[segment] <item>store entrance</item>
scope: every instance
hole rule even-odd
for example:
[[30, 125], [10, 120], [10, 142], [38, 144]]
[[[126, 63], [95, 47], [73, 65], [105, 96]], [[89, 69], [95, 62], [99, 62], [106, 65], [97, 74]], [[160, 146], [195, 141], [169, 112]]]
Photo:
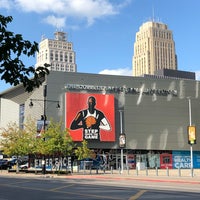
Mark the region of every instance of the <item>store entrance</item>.
[[[116, 170], [117, 169], [121, 168], [121, 154], [113, 154], [112, 156], [111, 154], [108, 160], [108, 168], [112, 169], [111, 168]], [[127, 159], [127, 155], [123, 155], [123, 167], [124, 169], [127, 168], [127, 163], [128, 163]]]

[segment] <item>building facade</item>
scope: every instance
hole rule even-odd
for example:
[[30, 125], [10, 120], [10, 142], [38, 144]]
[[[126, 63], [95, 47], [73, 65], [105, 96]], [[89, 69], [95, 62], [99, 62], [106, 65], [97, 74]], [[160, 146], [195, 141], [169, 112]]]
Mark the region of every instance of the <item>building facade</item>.
[[176, 70], [177, 68], [177, 59], [175, 49], [175, 43], [174, 43], [172, 31], [168, 29], [167, 25], [162, 23], [152, 21], [148, 21], [141, 26], [136, 34], [134, 46], [134, 54], [132, 62], [133, 68], [133, 76], [142, 76], [145, 74], [154, 75], [156, 70], [165, 69], [169, 69]]
[[184, 79], [188, 79], [195, 80], [196, 78], [195, 72], [183, 71], [179, 70], [165, 69], [159, 69], [161, 70], [157, 70], [155, 73], [156, 76], [169, 77], [180, 78]]
[[[190, 124], [190, 110], [191, 112], [191, 125], [196, 126], [196, 144], [193, 145], [194, 157], [194, 168], [200, 168], [200, 156], [199, 135], [200, 125], [199, 121], [200, 117], [199, 103], [200, 95], [200, 81], [169, 78], [137, 77], [132, 77], [92, 74], [63, 72], [52, 72], [46, 78], [43, 85], [47, 85], [47, 95], [45, 113], [47, 117], [47, 121], [51, 120], [58, 121], [62, 120], [65, 127], [70, 129], [70, 133], [75, 143], [80, 144], [83, 139], [87, 139], [89, 148], [115, 159], [115, 167], [119, 166], [120, 152], [121, 150], [119, 140], [121, 134], [125, 134], [126, 142], [124, 149], [124, 162], [130, 164], [134, 167], [136, 163], [143, 162], [148, 167], [152, 168], [156, 167], [183, 168], [190, 168], [190, 144], [188, 144], [188, 127]], [[20, 124], [22, 120], [35, 119], [35, 126], [44, 113], [43, 94], [43, 86], [30, 93], [24, 92], [23, 86], [17, 86], [5, 91], [0, 94], [0, 126], [4, 128], [9, 121], [15, 121]], [[31, 101], [35, 104], [31, 108], [29, 105]], [[56, 108], [59, 101], [60, 109]], [[37, 99], [42, 101], [33, 101]], [[188, 106], [191, 102], [191, 107]]]
[[48, 39], [42, 38], [42, 40], [39, 44], [39, 51], [37, 55], [37, 59], [36, 68], [39, 66], [43, 66], [45, 63], [50, 64], [50, 66], [49, 70], [52, 71], [72, 72], [76, 72], [77, 70], [76, 59], [76, 55], [74, 50], [73, 49], [73, 44], [72, 42], [68, 42], [66, 37], [66, 33], [62, 32], [55, 32], [54, 34], [55, 38], [53, 39]]

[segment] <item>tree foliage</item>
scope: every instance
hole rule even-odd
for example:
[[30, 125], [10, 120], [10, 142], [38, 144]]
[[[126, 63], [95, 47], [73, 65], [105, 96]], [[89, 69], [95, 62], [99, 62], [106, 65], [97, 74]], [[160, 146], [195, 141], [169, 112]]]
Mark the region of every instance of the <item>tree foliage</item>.
[[13, 155], [20, 156], [31, 154], [38, 155], [36, 154], [45, 155], [52, 155], [56, 154], [65, 155], [71, 155], [72, 152], [74, 148], [74, 144], [69, 134], [68, 130], [64, 130], [62, 129], [62, 125], [61, 123], [51, 122], [44, 134], [43, 132], [41, 137], [36, 137], [36, 125], [33, 121], [29, 121], [28, 123], [24, 125], [24, 129], [20, 129], [16, 124], [9, 124], [7, 128], [1, 130], [0, 137], [1, 139], [0, 146], [4, 153], [11, 156]]
[[7, 128], [1, 130], [1, 136], [0, 134], [1, 140], [0, 145], [4, 153], [5, 154], [11, 156], [13, 155], [20, 156], [28, 155], [31, 151], [32, 153], [36, 147], [36, 129], [32, 124], [32, 123], [27, 124], [24, 129], [20, 129], [15, 123], [10, 123]]
[[48, 129], [43, 133], [42, 138], [40, 141], [40, 148], [39, 146], [40, 153], [45, 154], [54, 155], [56, 154], [62, 156], [66, 156], [71, 155], [73, 150], [75, 146], [70, 135], [69, 136], [69, 131], [66, 129], [63, 130], [62, 125], [62, 123], [60, 122], [58, 123], [52, 122], [48, 125]]
[[81, 160], [85, 158], [90, 158], [93, 152], [88, 148], [88, 144], [86, 140], [83, 140], [82, 145], [82, 146], [77, 147], [76, 151], [75, 149], [75, 154], [78, 158], [78, 160]]
[[30, 57], [35, 55], [38, 50], [38, 44], [35, 42], [31, 43], [29, 40], [24, 40], [21, 34], [16, 34], [12, 32], [7, 30], [7, 24], [13, 21], [12, 16], [6, 16], [0, 15], [0, 74], [1, 80], [4, 80], [5, 82], [15, 86], [22, 83], [25, 88], [28, 92], [32, 91], [35, 87], [39, 87], [42, 83], [42, 79], [45, 75], [49, 73], [47, 67], [50, 65], [46, 64], [42, 67], [38, 67], [36, 70], [33, 66], [26, 67], [22, 60], [22, 56]]

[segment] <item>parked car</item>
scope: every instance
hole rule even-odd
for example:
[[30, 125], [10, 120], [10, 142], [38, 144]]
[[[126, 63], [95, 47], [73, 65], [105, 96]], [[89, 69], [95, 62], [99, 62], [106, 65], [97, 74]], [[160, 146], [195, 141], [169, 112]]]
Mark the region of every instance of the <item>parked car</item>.
[[17, 159], [12, 159], [8, 161], [8, 163], [11, 167], [15, 165], [16, 165], [17, 161]]
[[18, 167], [21, 169], [28, 169], [29, 165], [30, 164], [26, 163], [21, 165]]
[[0, 169], [2, 170], [11, 169], [12, 168], [12, 164], [7, 160], [2, 160], [4, 159], [0, 160]]

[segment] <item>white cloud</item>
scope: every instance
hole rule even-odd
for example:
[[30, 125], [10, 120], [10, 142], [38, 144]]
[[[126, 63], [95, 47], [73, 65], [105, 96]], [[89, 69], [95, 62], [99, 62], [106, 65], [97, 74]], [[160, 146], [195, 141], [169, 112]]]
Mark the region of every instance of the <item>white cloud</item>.
[[195, 73], [196, 77], [196, 80], [200, 80], [200, 71], [196, 71]]
[[64, 17], [62, 18], [56, 17], [52, 15], [50, 16], [49, 16], [43, 20], [45, 23], [50, 24], [56, 27], [57, 28], [61, 28], [65, 26], [66, 17], [65, 19]]
[[[99, 19], [107, 16], [114, 15], [118, 14], [120, 10], [121, 9], [126, 6], [132, 1], [130, 0], [125, 0], [120, 3], [116, 3], [116, 1], [104, 0], [41, 0], [36, 0], [32, 1], [24, 0], [0, 0], [0, 2], [5, 2], [2, 4], [6, 5], [6, 2], [12, 3], [12, 7], [21, 11], [28, 12], [33, 12], [44, 15], [45, 14], [48, 16], [57, 16], [64, 19], [65, 18], [70, 17], [77, 20], [83, 20], [88, 24], [86, 25], [91, 25], [96, 21], [94, 20]], [[54, 22], [53, 21], [51, 25], [55, 26]], [[47, 20], [47, 24], [51, 22]], [[47, 18], [49, 17], [44, 17]]]
[[57, 15], [60, 11], [61, 13], [64, 12], [64, 9], [67, 8], [66, 2], [67, 4], [68, 0], [41, 0], [43, 1], [39, 0], [30, 1], [24, 0], [14, 0], [14, 2], [15, 2], [13, 6], [18, 6], [16, 7], [21, 8], [22, 11], [27, 12], [31, 12], [42, 13], [44, 14], [46, 12], [57, 13]]
[[12, 2], [9, 0], [0, 0], [0, 8], [10, 9], [12, 6]]
[[113, 70], [106, 69], [99, 72], [99, 74], [104, 74], [117, 75], [132, 76], [132, 70], [128, 68], [119, 68], [117, 69], [111, 69]]

